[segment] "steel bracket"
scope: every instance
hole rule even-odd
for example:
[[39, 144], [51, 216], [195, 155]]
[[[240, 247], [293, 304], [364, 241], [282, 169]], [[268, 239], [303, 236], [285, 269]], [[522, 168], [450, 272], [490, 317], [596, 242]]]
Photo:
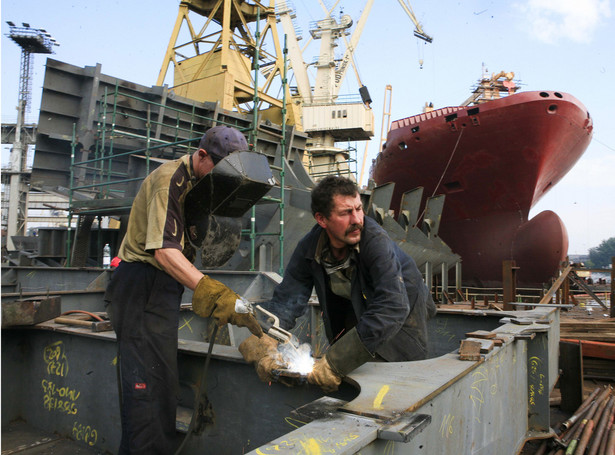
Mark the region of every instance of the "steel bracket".
[[378, 439], [407, 443], [420, 433], [430, 424], [432, 419], [430, 415], [414, 413], [409, 413], [402, 416], [396, 420], [378, 429]]

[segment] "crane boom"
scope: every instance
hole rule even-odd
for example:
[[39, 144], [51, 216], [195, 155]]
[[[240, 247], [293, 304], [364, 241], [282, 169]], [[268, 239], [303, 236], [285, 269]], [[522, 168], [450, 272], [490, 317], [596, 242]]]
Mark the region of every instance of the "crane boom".
[[335, 73], [335, 82], [333, 88], [333, 96], [337, 96], [349, 65], [353, 64], [353, 54], [354, 50], [358, 44], [362, 33], [374, 2], [374, 0], [367, 0], [364, 8], [350, 39], [350, 41], [347, 45], [346, 50], [338, 68]]
[[292, 11], [285, 1], [281, 0], [276, 0], [276, 12], [279, 20], [282, 25], [284, 32], [287, 36], [287, 44], [289, 59], [297, 85], [298, 92], [304, 102], [312, 102], [312, 93], [311, 86], [305, 63], [302, 55], [302, 51], [298, 43], [298, 40], [292, 20]]
[[412, 21], [414, 23], [415, 27], [414, 35], [419, 38], [427, 42], [431, 43], [433, 40], [433, 38], [426, 34], [423, 30], [421, 25], [416, 18], [412, 9], [411, 5], [405, 0], [398, 0], [399, 3], [409, 17]]

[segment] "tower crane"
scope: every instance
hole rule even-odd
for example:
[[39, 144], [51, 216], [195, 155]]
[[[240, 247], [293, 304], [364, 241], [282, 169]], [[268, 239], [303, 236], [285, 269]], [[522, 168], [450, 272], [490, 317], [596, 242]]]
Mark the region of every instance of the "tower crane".
[[[352, 33], [353, 19], [348, 15], [342, 15], [338, 20], [332, 14], [340, 0], [329, 10], [318, 0], [326, 15], [310, 29], [312, 39], [321, 41], [314, 82], [310, 80], [293, 21], [295, 11], [283, 0], [246, 0], [181, 0], [179, 12], [158, 79], [158, 85], [163, 85], [169, 66], [174, 65], [173, 91], [178, 95], [201, 101], [217, 101], [223, 109], [244, 111], [257, 110], [262, 118], [281, 124], [282, 103], [272, 93], [274, 76], [280, 76], [283, 65], [280, 41], [275, 23], [281, 23], [285, 35], [290, 63], [296, 84], [296, 93], [291, 94], [287, 86], [286, 109], [287, 121], [310, 135], [306, 164], [313, 177], [334, 173], [351, 175], [349, 151], [335, 146], [335, 142], [366, 141], [374, 136], [374, 116], [370, 105], [372, 101], [366, 87], [361, 83], [353, 57], [375, 0], [366, 0], [363, 10]], [[353, 67], [360, 86], [359, 95], [353, 100], [340, 101], [339, 92], [349, 66]], [[431, 38], [423, 30], [406, 0], [397, 0], [416, 26], [415, 35], [431, 43]], [[260, 71], [266, 78], [261, 86], [251, 74], [250, 57], [258, 58]], [[335, 51], [341, 38], [347, 46], [340, 60], [335, 57]], [[190, 12], [205, 19], [205, 23], [200, 30], [190, 18]], [[183, 25], [187, 26], [189, 39], [183, 42], [178, 42]], [[265, 27], [255, 35], [249, 26], [256, 23], [257, 31], [260, 20], [265, 20]], [[270, 37], [273, 43], [269, 53], [264, 45], [265, 37]], [[253, 101], [257, 84], [258, 101]]]
[[[284, 0], [276, 0], [276, 13], [284, 31], [287, 36], [290, 62], [297, 85], [297, 94], [294, 101], [301, 106], [303, 130], [310, 134], [306, 164], [310, 173], [315, 177], [326, 174], [348, 172], [349, 152], [335, 146], [335, 142], [372, 139], [374, 132], [374, 117], [370, 105], [372, 101], [366, 87], [361, 81], [353, 57], [375, 0], [366, 0], [361, 14], [351, 35], [348, 31], [353, 24], [352, 18], [344, 14], [338, 22], [331, 14], [339, 1], [329, 10], [319, 1], [325, 13], [325, 18], [317, 22], [315, 27], [310, 30], [312, 38], [321, 40], [320, 51], [316, 65], [316, 75], [313, 86], [310, 81], [293, 22], [293, 11]], [[339, 103], [339, 92], [349, 66], [353, 66], [359, 85], [360, 101]], [[432, 38], [424, 32], [407, 0], [397, 0], [415, 25], [414, 35], [427, 42], [431, 42]], [[334, 52], [340, 38], [346, 43], [345, 52], [339, 61], [335, 59]]]
[[400, 5], [415, 25], [414, 36], [427, 42], [430, 43], [433, 41], [433, 38], [424, 32], [421, 25], [416, 18], [416, 17], [411, 6], [407, 0], [398, 0]]

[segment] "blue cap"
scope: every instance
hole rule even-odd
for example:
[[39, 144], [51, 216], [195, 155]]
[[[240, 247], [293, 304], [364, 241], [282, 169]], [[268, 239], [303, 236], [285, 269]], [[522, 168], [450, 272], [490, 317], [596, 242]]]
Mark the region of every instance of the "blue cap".
[[242, 133], [235, 128], [227, 126], [220, 125], [211, 128], [204, 134], [199, 143], [199, 148], [205, 150], [212, 158], [214, 165], [231, 153], [237, 151], [243, 151], [248, 150], [248, 145], [246, 139]]

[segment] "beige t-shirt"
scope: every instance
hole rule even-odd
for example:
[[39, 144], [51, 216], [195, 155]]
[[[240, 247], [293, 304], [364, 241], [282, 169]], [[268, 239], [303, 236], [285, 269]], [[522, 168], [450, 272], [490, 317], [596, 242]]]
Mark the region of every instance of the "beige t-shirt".
[[161, 269], [154, 257], [154, 250], [161, 248], [174, 248], [184, 251], [184, 201], [187, 193], [195, 183], [193, 170], [190, 165], [191, 156], [187, 155], [179, 159], [165, 163], [155, 170], [144, 180], [131, 209], [127, 231], [120, 248], [118, 255], [123, 261], [132, 262], [144, 262], [149, 263]]

